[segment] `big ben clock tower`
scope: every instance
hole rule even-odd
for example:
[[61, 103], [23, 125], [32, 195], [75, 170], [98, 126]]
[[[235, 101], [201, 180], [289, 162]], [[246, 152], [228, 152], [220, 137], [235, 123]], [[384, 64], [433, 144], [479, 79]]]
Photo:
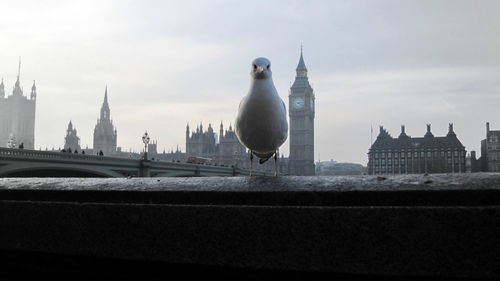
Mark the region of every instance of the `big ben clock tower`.
[[296, 78], [290, 90], [289, 101], [290, 133], [289, 173], [292, 175], [315, 175], [314, 154], [314, 128], [315, 106], [315, 98], [313, 90], [308, 80], [307, 69], [305, 65], [301, 48], [300, 60], [296, 69]]

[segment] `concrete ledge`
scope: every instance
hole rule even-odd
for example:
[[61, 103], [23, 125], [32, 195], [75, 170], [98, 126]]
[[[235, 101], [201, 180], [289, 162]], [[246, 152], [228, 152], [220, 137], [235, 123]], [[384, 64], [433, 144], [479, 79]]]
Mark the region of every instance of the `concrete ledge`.
[[85, 260], [84, 264], [105, 260], [113, 264], [142, 264], [143, 268], [157, 264], [159, 268], [181, 269], [206, 268], [207, 273], [233, 272], [242, 279], [241, 274], [260, 278], [274, 276], [357, 276], [361, 278], [374, 275], [396, 278], [500, 278], [500, 175], [491, 174], [406, 176], [388, 178], [374, 177], [290, 177], [151, 179], [0, 179], [0, 250], [3, 257], [51, 257], [54, 272], [89, 270], [81, 267], [70, 269], [60, 260]]

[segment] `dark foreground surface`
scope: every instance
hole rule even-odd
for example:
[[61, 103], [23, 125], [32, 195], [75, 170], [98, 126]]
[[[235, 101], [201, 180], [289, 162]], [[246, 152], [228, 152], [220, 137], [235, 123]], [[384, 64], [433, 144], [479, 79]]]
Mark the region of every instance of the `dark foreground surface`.
[[500, 174], [471, 174], [465, 175], [447, 175], [384, 177], [284, 177], [101, 179], [0, 179], [0, 279], [12, 280], [29, 278], [72, 279], [126, 279], [135, 280], [154, 279], [171, 280], [202, 279], [271, 280], [348, 279], [365, 280], [380, 276], [387, 280], [500, 279]]

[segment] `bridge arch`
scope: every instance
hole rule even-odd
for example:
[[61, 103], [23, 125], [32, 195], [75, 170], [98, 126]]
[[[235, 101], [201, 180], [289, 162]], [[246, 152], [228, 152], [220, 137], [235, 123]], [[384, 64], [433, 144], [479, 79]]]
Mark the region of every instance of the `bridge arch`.
[[124, 177], [124, 175], [109, 169], [102, 169], [90, 167], [79, 167], [77, 166], [73, 167], [65, 165], [43, 164], [38, 165], [34, 164], [28, 164], [13, 164], [0, 167], [0, 177], [98, 177], [111, 178]]
[[195, 177], [200, 175], [196, 175], [194, 171], [168, 171], [170, 172], [158, 173], [153, 175], [153, 177]]

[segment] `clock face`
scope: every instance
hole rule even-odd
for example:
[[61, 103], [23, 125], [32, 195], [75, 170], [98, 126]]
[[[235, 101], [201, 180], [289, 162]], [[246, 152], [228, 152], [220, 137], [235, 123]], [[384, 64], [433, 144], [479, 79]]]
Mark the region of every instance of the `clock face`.
[[293, 102], [293, 104], [294, 108], [299, 109], [303, 107], [304, 105], [304, 99], [302, 98], [295, 98]]

